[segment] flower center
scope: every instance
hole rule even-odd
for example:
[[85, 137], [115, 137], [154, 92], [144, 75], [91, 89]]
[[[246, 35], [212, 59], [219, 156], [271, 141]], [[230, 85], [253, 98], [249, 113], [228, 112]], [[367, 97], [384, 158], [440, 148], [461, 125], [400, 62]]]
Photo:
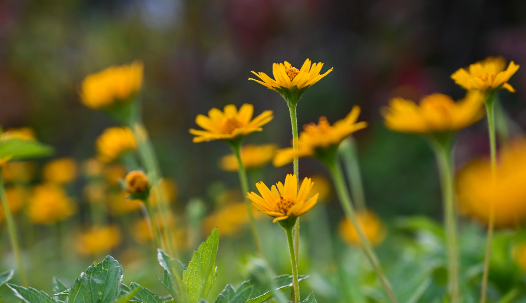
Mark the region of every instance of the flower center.
[[230, 134], [236, 129], [242, 127], [242, 123], [235, 117], [229, 117], [231, 118], [227, 118], [223, 123], [221, 127], [221, 132], [225, 134]]
[[285, 71], [291, 81], [298, 75], [300, 71], [296, 68], [291, 66], [289, 67], [285, 66]]
[[285, 198], [281, 197], [280, 198], [276, 203], [276, 211], [278, 212], [286, 215], [289, 210], [295, 203], [295, 201]]

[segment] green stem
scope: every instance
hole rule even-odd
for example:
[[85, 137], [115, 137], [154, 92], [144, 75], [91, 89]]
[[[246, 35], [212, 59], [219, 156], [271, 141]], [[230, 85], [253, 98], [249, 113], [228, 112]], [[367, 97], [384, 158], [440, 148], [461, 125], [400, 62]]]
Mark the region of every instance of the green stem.
[[299, 289], [298, 270], [294, 245], [293, 234], [293, 228], [284, 228], [286, 233], [289, 249], [290, 253], [292, 270], [293, 274], [293, 281], [294, 297], [294, 301], [295, 303], [299, 303], [300, 301], [300, 291]]
[[341, 202], [347, 216], [353, 224], [356, 230], [361, 243], [361, 247], [375, 270], [383, 288], [388, 298], [391, 303], [397, 303], [397, 300], [392, 288], [381, 266], [369, 240], [365, 235], [362, 225], [358, 221], [355, 215], [350, 196], [347, 189], [342, 172], [337, 160], [336, 154], [332, 161], [326, 163], [331, 174], [334, 180], [338, 196]]
[[[162, 241], [161, 229], [158, 223], [157, 218], [155, 215], [155, 212], [148, 198], [147, 198], [143, 200], [143, 202], [146, 208], [148, 215], [151, 229], [152, 229], [154, 236], [157, 248], [161, 248], [165, 247], [163, 240]], [[165, 225], [165, 229], [167, 228]]]
[[4, 187], [2, 171], [0, 167], [0, 199], [1, 199], [8, 228], [9, 237], [20, 275], [23, 286], [28, 287], [28, 281], [24, 270], [23, 263], [20, 250], [19, 245], [16, 229], [14, 222], [7, 200]]
[[352, 137], [347, 137], [340, 145], [339, 150], [342, 157], [343, 161], [349, 180], [349, 185], [351, 192], [352, 198], [356, 206], [357, 212], [365, 212], [366, 208], [365, 196], [363, 186], [357, 152], [355, 141]]
[[[293, 149], [296, 150], [298, 149], [298, 132], [297, 121], [296, 106], [297, 102], [291, 102], [287, 101], [289, 109], [291, 121], [293, 142]], [[296, 265], [299, 264], [299, 244], [300, 238], [299, 240], [300, 226], [300, 220], [298, 217], [295, 225], [294, 242], [294, 246], [296, 253]], [[293, 161], [293, 171], [297, 178], [297, 188], [299, 191], [299, 184], [300, 180], [299, 171], [299, 160], [296, 156]]]
[[[497, 156], [496, 145], [495, 116], [494, 110], [495, 92], [492, 92], [488, 97], [485, 103], [486, 107], [487, 114], [488, 128], [490, 144], [491, 165], [492, 179], [492, 183], [494, 187], [496, 179]], [[490, 212], [487, 236], [486, 252], [484, 264], [484, 269], [482, 281], [481, 296], [480, 303], [486, 303], [487, 284], [489, 272], [489, 265], [491, 257], [491, 244], [493, 235], [494, 225], [494, 201], [490, 201]]]
[[246, 197], [249, 192], [249, 188], [247, 174], [243, 163], [241, 157], [241, 140], [239, 140], [239, 143], [235, 143], [229, 144], [237, 158], [239, 176], [242, 189], [242, 194], [244, 198], [246, 205], [252, 231], [257, 253], [258, 253], [260, 257], [263, 257], [263, 254], [255, 220], [252, 209], [251, 201]]
[[455, 303], [461, 302], [461, 297], [459, 285], [459, 269], [457, 231], [457, 213], [455, 205], [452, 154], [451, 142], [446, 142], [446, 144], [441, 144], [436, 140], [434, 146], [440, 173], [444, 206], [446, 236], [447, 250], [448, 268], [449, 279], [448, 280], [449, 286], [450, 302]]

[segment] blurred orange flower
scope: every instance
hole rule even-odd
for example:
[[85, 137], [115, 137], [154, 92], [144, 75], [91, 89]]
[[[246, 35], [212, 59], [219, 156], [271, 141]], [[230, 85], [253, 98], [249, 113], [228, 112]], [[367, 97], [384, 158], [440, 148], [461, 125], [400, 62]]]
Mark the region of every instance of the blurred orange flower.
[[107, 226], [105, 227], [93, 227], [89, 230], [85, 232], [78, 235], [76, 239], [77, 243], [76, 244], [77, 250], [83, 255], [94, 255], [106, 252], [118, 246], [121, 242], [121, 233], [117, 226]]
[[33, 223], [48, 225], [54, 224], [71, 216], [76, 212], [76, 208], [71, 198], [67, 196], [65, 191], [59, 186], [55, 184], [47, 183], [35, 187], [29, 201], [28, 212], [29, 217]]
[[[365, 211], [364, 213], [356, 213], [357, 220], [362, 226], [365, 235], [373, 246], [377, 246], [384, 241], [386, 234], [386, 230], [383, 224], [379, 218], [373, 212], [369, 211]], [[344, 241], [350, 244], [359, 246], [361, 242], [358, 236], [358, 234], [353, 224], [348, 218], [345, 218], [340, 222], [339, 227], [340, 235]]]
[[77, 165], [76, 161], [72, 158], [62, 158], [50, 161], [44, 165], [43, 170], [43, 179], [47, 182], [59, 184], [63, 184], [70, 183], [76, 179], [77, 175]]
[[468, 90], [476, 89], [482, 91], [497, 90], [503, 88], [511, 92], [515, 92], [514, 88], [508, 83], [509, 79], [514, 75], [519, 68], [519, 65], [516, 65], [512, 60], [506, 70], [504, 70], [505, 66], [505, 60], [501, 57], [489, 57], [484, 60], [471, 65], [466, 69], [461, 68], [451, 75], [451, 78], [459, 85]]
[[[246, 203], [234, 203], [225, 206], [206, 217], [203, 222], [203, 235], [206, 236], [210, 234], [213, 229], [217, 227], [220, 237], [227, 236], [236, 236], [242, 234], [242, 228], [249, 223], [249, 218], [247, 212], [247, 208]], [[261, 217], [263, 213], [253, 210], [253, 213], [255, 218]]]
[[123, 191], [123, 192], [114, 193], [110, 193], [108, 197], [108, 206], [110, 213], [114, 215], [118, 215], [140, 210], [142, 206], [142, 201], [137, 199], [126, 199], [129, 195], [128, 193]]
[[132, 132], [129, 128], [121, 127], [113, 127], [105, 130], [98, 138], [96, 142], [97, 150], [99, 154], [98, 158], [102, 161], [108, 163], [116, 160], [123, 154], [128, 151], [135, 150], [136, 148], [136, 141], [134, 136]]
[[[257, 168], [271, 161], [278, 146], [274, 144], [267, 144], [265, 145], [246, 145], [241, 148], [241, 157], [243, 165], [246, 169]], [[237, 171], [238, 169], [237, 157], [233, 154], [228, 154], [230, 155], [223, 156], [220, 161], [220, 166], [223, 170], [228, 171]]]

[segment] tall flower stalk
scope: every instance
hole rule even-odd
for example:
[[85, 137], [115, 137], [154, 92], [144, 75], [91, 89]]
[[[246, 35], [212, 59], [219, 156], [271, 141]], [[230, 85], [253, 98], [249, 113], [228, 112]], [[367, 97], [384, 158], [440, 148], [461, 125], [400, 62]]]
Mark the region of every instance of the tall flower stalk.
[[362, 180], [360, 172], [360, 167], [357, 153], [357, 149], [355, 141], [351, 136], [342, 141], [339, 148], [339, 152], [342, 158], [348, 178], [349, 187], [351, 191], [352, 198], [358, 212], [366, 212], [366, 206], [365, 197]]

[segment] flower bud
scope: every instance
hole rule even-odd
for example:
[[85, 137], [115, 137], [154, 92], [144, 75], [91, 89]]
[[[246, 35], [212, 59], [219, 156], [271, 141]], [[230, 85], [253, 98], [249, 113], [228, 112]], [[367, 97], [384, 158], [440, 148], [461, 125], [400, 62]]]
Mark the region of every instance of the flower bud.
[[144, 193], [148, 191], [148, 181], [147, 177], [144, 172], [135, 170], [128, 173], [125, 179], [125, 183], [126, 189], [130, 194], [139, 194]]

